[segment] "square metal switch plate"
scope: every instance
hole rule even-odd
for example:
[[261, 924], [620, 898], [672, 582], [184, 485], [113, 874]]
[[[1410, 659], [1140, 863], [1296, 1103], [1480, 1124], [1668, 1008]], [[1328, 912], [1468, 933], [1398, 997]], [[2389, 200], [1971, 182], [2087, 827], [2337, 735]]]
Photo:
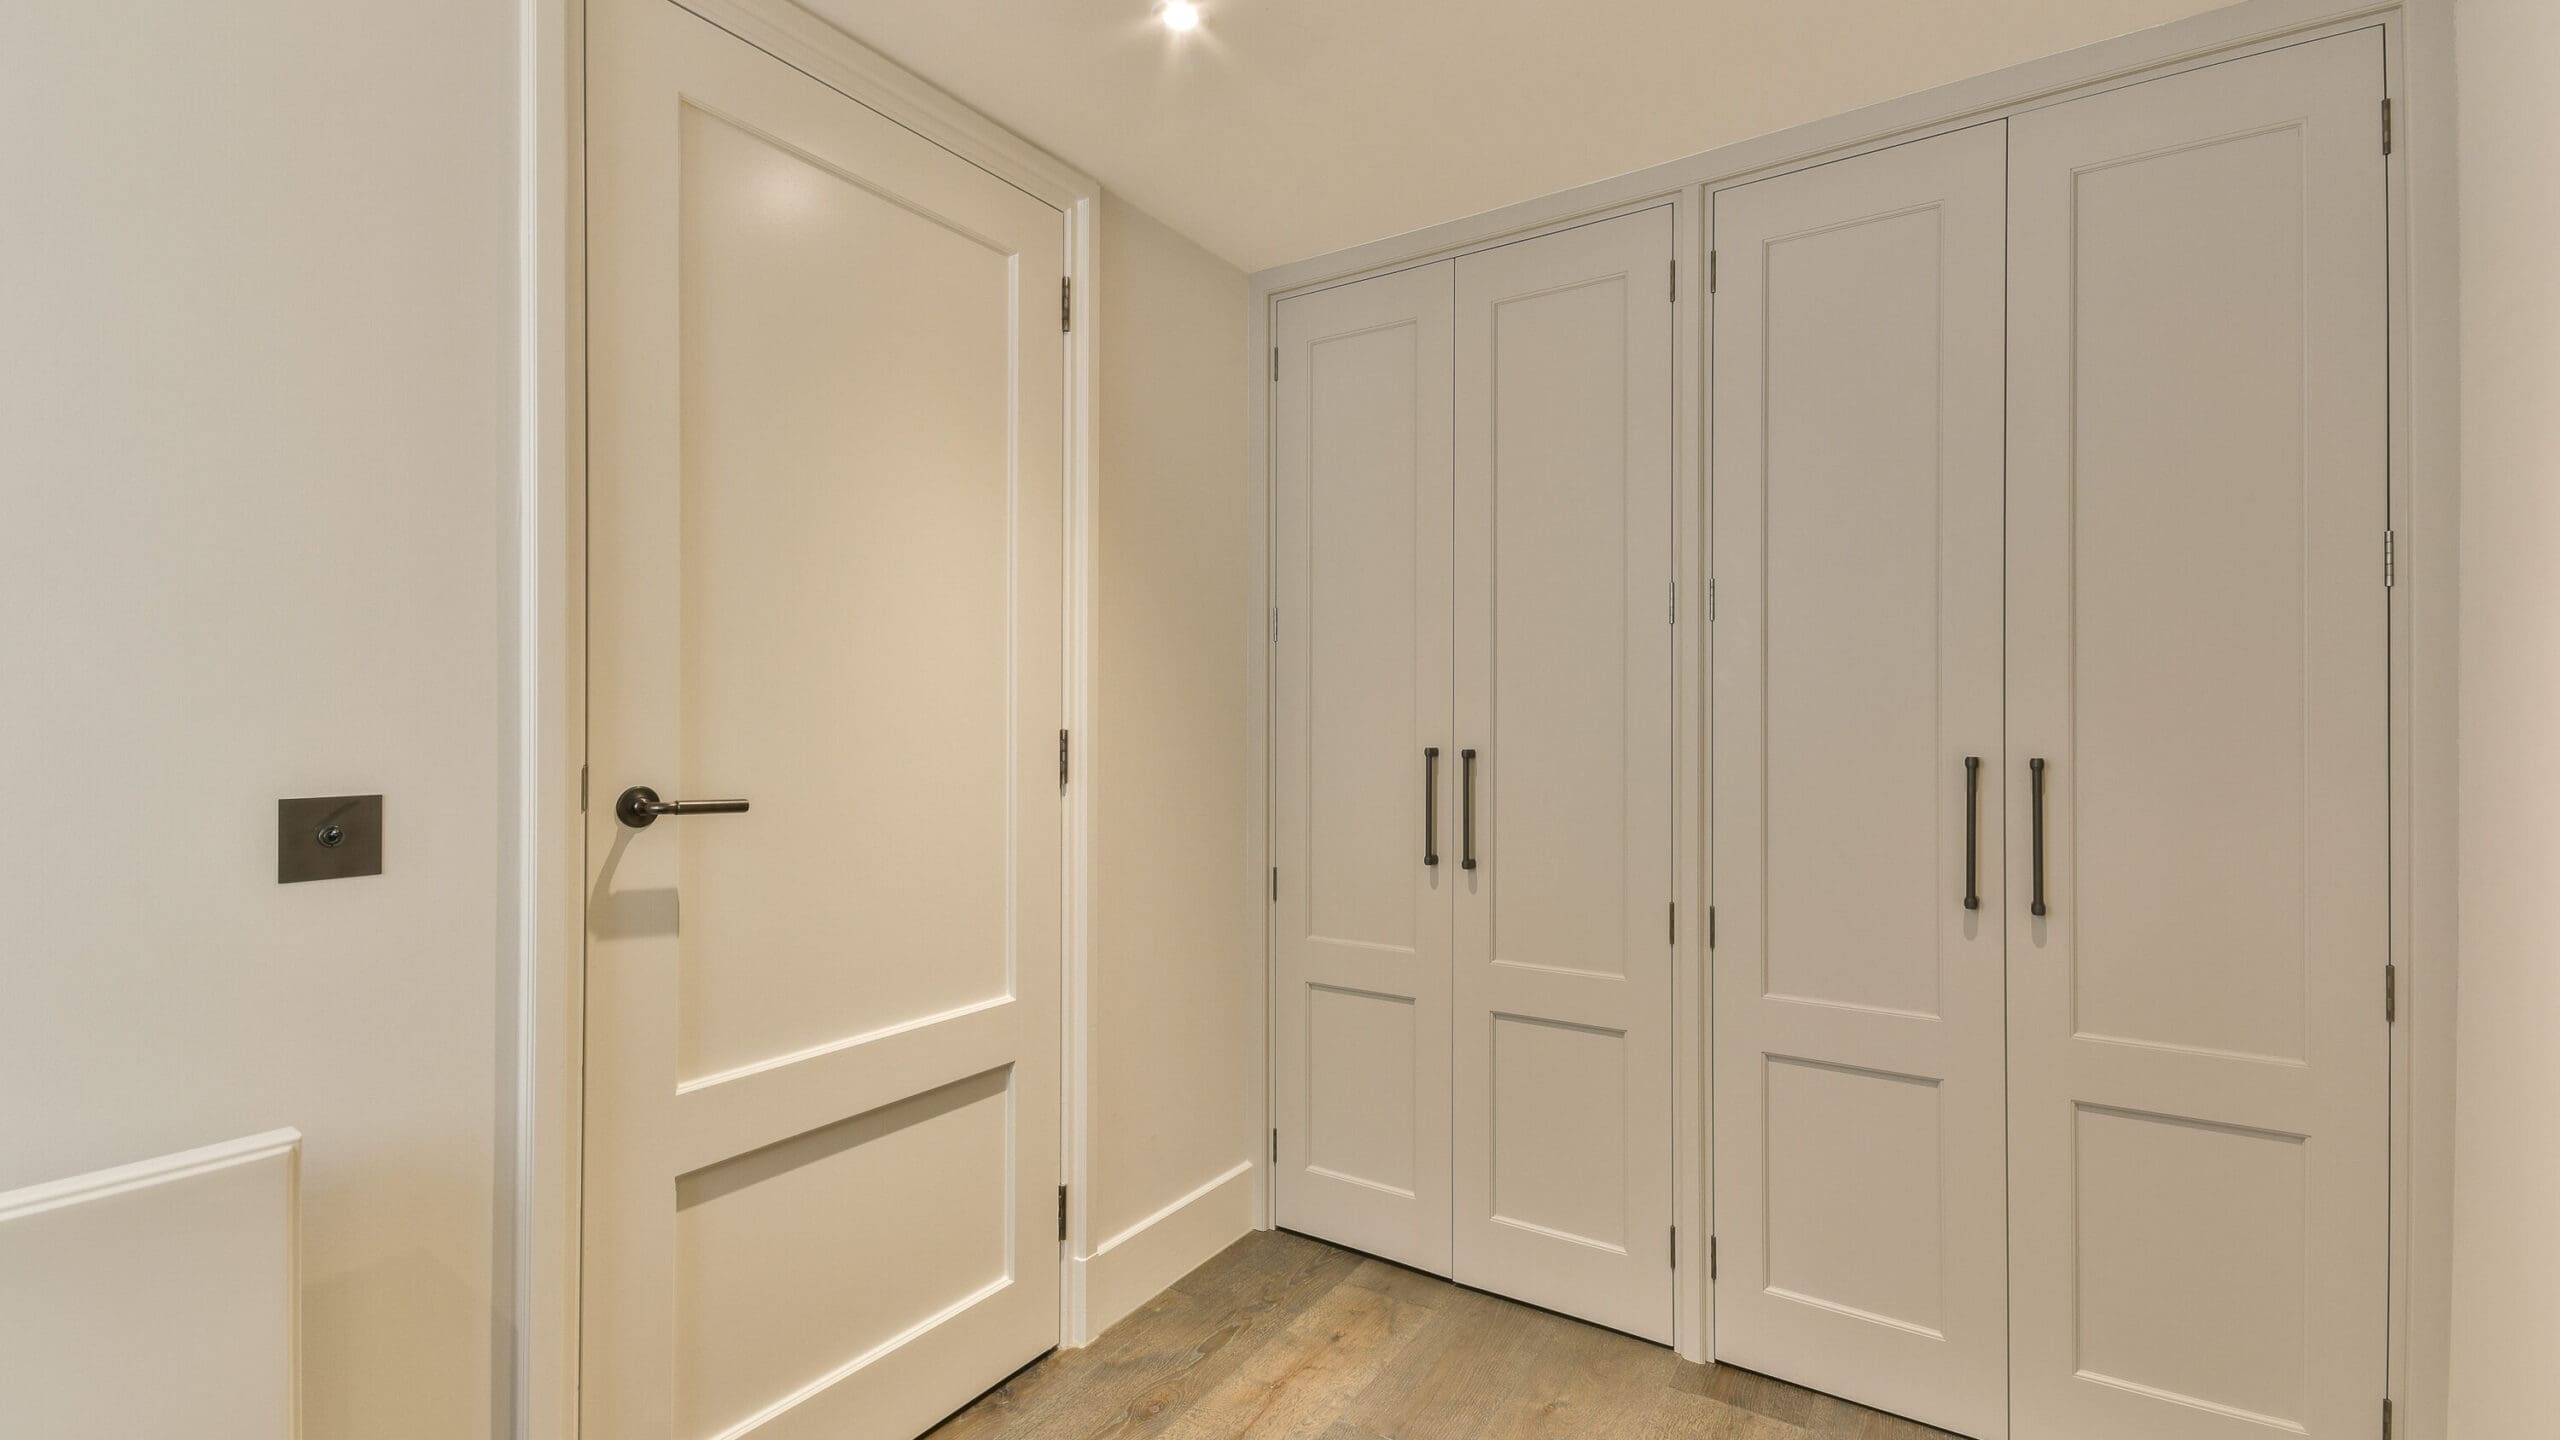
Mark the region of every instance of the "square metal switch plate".
[[382, 871], [383, 796], [379, 795], [286, 798], [278, 801], [278, 884], [377, 875]]

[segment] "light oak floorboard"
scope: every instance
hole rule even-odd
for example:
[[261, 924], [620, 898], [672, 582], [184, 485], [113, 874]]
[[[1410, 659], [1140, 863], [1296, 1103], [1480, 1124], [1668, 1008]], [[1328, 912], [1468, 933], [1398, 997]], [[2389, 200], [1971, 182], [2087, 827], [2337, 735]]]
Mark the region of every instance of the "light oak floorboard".
[[933, 1440], [1218, 1440], [1232, 1436], [1271, 1440], [1841, 1440], [1949, 1440], [1945, 1433], [1744, 1370], [1685, 1362], [1662, 1347], [1286, 1232], [1261, 1232], [1241, 1239], [1079, 1351], [1052, 1351], [931, 1432]]

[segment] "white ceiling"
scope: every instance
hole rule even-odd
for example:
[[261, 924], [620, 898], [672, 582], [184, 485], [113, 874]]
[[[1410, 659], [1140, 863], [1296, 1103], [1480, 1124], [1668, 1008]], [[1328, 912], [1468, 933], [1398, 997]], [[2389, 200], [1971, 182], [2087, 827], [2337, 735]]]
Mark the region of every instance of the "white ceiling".
[[802, 0], [810, 9], [1095, 177], [1120, 196], [1249, 271], [1467, 215], [2213, 8], [2217, 0], [1336, 0], [1200, 0], [1202, 27], [1177, 37], [1152, 19], [1152, 0]]

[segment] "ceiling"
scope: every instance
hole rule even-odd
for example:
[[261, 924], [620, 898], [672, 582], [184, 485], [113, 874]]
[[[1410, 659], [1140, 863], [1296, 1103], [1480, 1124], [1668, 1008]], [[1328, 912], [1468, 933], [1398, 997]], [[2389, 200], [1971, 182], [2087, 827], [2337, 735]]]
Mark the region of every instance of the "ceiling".
[[2213, 8], [2210, 0], [1200, 0], [1201, 27], [1178, 37], [1153, 20], [1153, 0], [801, 0], [810, 9], [1093, 176], [1109, 189], [1243, 269], [1255, 270], [1445, 221]]

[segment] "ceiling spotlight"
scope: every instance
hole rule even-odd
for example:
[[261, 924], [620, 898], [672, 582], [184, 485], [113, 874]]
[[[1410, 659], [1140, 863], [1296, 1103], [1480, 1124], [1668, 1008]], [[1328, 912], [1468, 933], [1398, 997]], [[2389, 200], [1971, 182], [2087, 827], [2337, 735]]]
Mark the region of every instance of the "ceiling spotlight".
[[1160, 16], [1167, 29], [1177, 33], [1185, 33], [1196, 29], [1200, 22], [1200, 11], [1198, 6], [1190, 0], [1165, 0], [1160, 9]]

